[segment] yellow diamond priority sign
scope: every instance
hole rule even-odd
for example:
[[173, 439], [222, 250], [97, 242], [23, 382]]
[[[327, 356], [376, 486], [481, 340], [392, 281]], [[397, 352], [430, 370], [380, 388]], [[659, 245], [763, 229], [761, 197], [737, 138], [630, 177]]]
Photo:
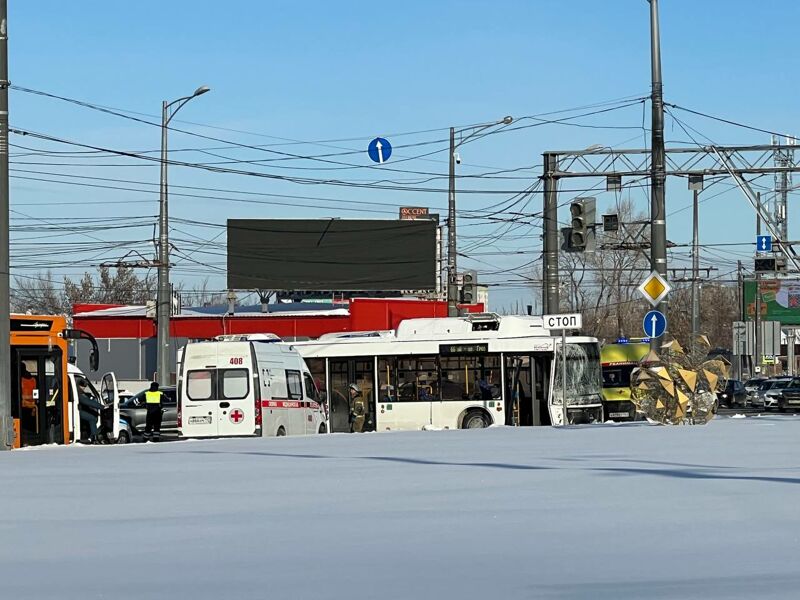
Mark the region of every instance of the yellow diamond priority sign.
[[638, 288], [641, 293], [650, 303], [655, 308], [667, 295], [671, 291], [671, 287], [661, 275], [654, 270], [642, 283]]

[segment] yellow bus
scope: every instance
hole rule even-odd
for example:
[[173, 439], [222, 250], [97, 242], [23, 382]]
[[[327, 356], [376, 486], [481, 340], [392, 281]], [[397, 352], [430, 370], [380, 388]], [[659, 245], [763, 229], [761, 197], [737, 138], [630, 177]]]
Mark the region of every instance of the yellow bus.
[[86, 332], [68, 328], [66, 318], [62, 316], [42, 315], [22, 315], [12, 314], [10, 325], [11, 363], [11, 409], [14, 426], [14, 448], [47, 444], [68, 444], [77, 440], [80, 436], [75, 407], [77, 403], [68, 383], [68, 344], [70, 340], [86, 339], [93, 345], [90, 360], [92, 371], [98, 368], [98, 349], [95, 339]]
[[635, 419], [636, 413], [635, 407], [631, 401], [630, 375], [633, 369], [639, 365], [649, 352], [649, 343], [637, 342], [619, 342], [605, 345], [601, 348], [600, 356], [603, 384], [602, 392], [605, 418], [609, 420], [620, 421], [631, 421]]

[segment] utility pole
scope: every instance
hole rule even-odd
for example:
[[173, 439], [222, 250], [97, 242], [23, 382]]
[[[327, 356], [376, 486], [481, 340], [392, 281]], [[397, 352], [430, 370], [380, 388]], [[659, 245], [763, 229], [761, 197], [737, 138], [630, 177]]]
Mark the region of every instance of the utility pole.
[[[650, 4], [651, 48], [651, 77], [652, 81], [651, 100], [652, 115], [651, 150], [651, 268], [666, 279], [667, 272], [665, 190], [666, 173], [663, 96], [661, 66], [658, 0], [649, 0]], [[651, 350], [660, 351], [661, 345], [661, 338], [652, 337], [651, 342]], [[662, 301], [656, 308], [666, 313], [666, 301]]]
[[172, 309], [172, 293], [170, 281], [170, 261], [168, 211], [167, 160], [168, 159], [167, 140], [168, 125], [176, 113], [188, 102], [194, 98], [210, 91], [208, 86], [200, 86], [192, 95], [183, 97], [171, 102], [163, 101], [162, 106], [160, 188], [159, 235], [158, 260], [158, 283], [156, 308], [157, 322], [157, 374], [159, 384], [163, 386], [170, 385], [170, 380], [172, 365], [170, 346], [170, 320]]
[[[762, 363], [761, 356], [761, 305], [760, 282], [761, 275], [759, 271], [755, 271], [755, 309], [754, 326], [755, 368], [760, 372]], [[757, 210], [756, 213], [756, 236], [758, 237], [761, 233], [761, 218], [760, 214], [761, 204], [761, 195], [759, 191], [756, 195]]]
[[458, 292], [457, 280], [456, 211], [455, 186], [455, 127], [450, 127], [450, 136], [449, 169], [448, 202], [448, 265], [447, 269], [448, 279], [447, 291], [448, 313], [448, 317], [453, 317], [458, 316], [457, 296]]
[[[773, 218], [779, 233], [779, 241], [784, 242], [788, 240], [788, 194], [792, 186], [792, 179], [791, 172], [783, 170], [775, 173], [774, 179], [775, 187], [775, 194], [773, 214]], [[783, 169], [794, 164], [794, 151], [793, 147], [796, 143], [795, 137], [787, 137], [785, 146], [781, 147], [779, 136], [773, 135], [771, 139], [772, 144], [776, 147], [773, 153], [775, 167]]]
[[[744, 309], [744, 298], [743, 267], [742, 260], [737, 260], [737, 302], [738, 312], [737, 319], [740, 318], [744, 321], [745, 312]], [[735, 350], [737, 358], [737, 365], [738, 369], [737, 376], [739, 379], [743, 379], [742, 355], [738, 346]]]
[[554, 314], [559, 313], [559, 301], [558, 228], [558, 200], [557, 187], [558, 181], [554, 174], [558, 168], [558, 155], [545, 152], [543, 156], [544, 203], [543, 218], [544, 233], [543, 248], [543, 294], [542, 299], [543, 305], [542, 314]]
[[692, 348], [693, 354], [696, 349], [697, 340], [700, 332], [700, 300], [699, 277], [699, 264], [700, 260], [699, 251], [699, 189], [693, 189], [693, 231], [692, 254], [692, 280], [691, 295], [692, 317]]
[[9, 220], [9, 163], [8, 46], [7, 0], [0, 0], [0, 230], [2, 237], [0, 241], [0, 450], [9, 450], [13, 444], [13, 427], [11, 405], [10, 367], [11, 363], [10, 336], [10, 263], [9, 251], [10, 243]]
[[170, 321], [172, 306], [169, 265], [168, 202], [167, 179], [167, 136], [169, 117], [169, 106], [167, 101], [163, 101], [162, 106], [160, 181], [159, 243], [158, 256], [156, 313], [157, 317], [157, 376], [159, 384], [163, 386], [170, 385], [171, 362], [170, 357]]

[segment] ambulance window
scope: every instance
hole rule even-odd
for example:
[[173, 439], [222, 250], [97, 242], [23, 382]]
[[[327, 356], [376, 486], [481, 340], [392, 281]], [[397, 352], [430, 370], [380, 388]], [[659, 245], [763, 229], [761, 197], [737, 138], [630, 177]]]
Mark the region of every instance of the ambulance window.
[[248, 373], [247, 369], [227, 369], [222, 371], [222, 397], [226, 399], [241, 399], [246, 398], [249, 392]]
[[212, 384], [213, 376], [212, 372], [208, 370], [197, 370], [188, 372], [187, 381], [187, 395], [190, 400], [207, 400], [212, 398], [213, 386]]
[[315, 401], [319, 398], [314, 383], [313, 379], [309, 373], [304, 373], [305, 394], [307, 398]]
[[289, 399], [302, 399], [303, 394], [301, 378], [299, 371], [287, 370], [286, 372], [287, 384], [289, 392]]

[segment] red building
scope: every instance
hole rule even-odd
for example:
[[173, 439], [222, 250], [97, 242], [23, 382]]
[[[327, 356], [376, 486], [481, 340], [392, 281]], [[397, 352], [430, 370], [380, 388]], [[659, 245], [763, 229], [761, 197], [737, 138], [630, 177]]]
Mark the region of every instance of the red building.
[[[447, 316], [447, 302], [410, 299], [357, 298], [341, 304], [318, 303], [269, 304], [269, 312], [261, 312], [261, 305], [237, 307], [233, 315], [227, 314], [226, 307], [217, 306], [211, 307], [185, 308], [170, 320], [171, 348], [173, 353], [190, 339], [209, 339], [222, 334], [253, 333], [273, 333], [285, 339], [315, 338], [326, 333], [394, 329], [403, 320], [413, 318], [434, 318]], [[146, 307], [90, 304], [76, 304], [73, 308], [74, 327], [87, 331], [97, 338], [101, 351], [101, 370], [114, 370], [121, 380], [152, 380], [156, 365], [156, 323], [147, 313]], [[482, 312], [483, 304], [462, 307], [471, 312]]]

